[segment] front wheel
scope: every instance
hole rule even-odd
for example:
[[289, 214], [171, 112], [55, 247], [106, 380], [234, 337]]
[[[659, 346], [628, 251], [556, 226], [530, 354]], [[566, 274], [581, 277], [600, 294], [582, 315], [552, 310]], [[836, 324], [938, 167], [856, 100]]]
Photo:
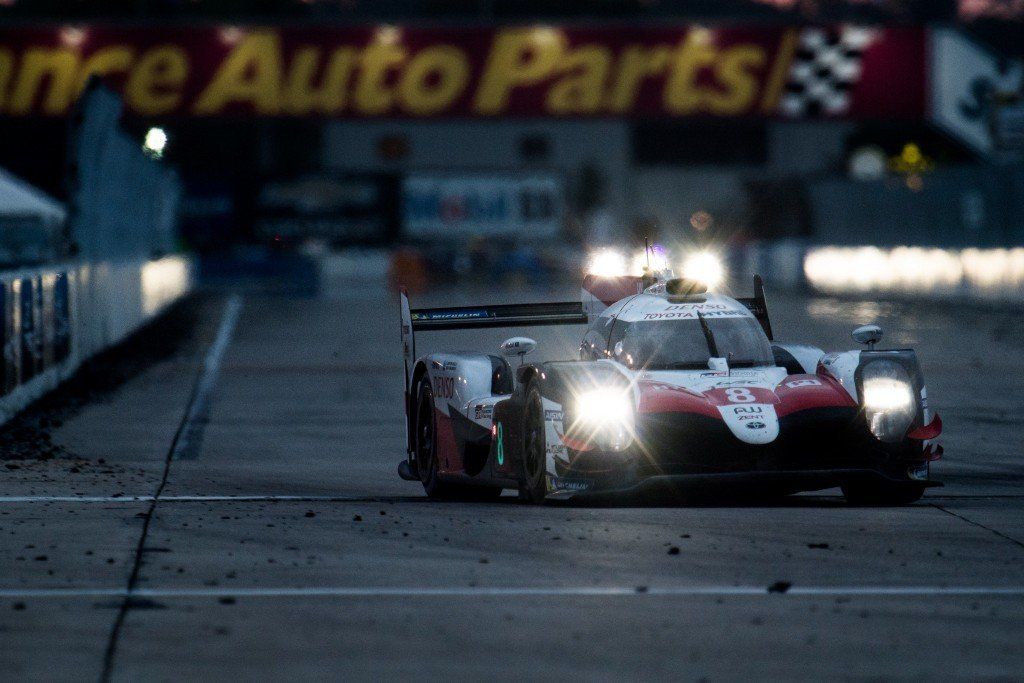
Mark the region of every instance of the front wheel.
[[845, 498], [850, 505], [867, 506], [886, 506], [907, 505], [917, 501], [923, 496], [925, 485], [909, 482], [878, 482], [858, 482], [845, 484], [841, 487]]
[[547, 491], [546, 460], [546, 446], [543, 401], [536, 381], [531, 381], [527, 386], [522, 425], [522, 449], [519, 495], [522, 500], [536, 505], [544, 502]]

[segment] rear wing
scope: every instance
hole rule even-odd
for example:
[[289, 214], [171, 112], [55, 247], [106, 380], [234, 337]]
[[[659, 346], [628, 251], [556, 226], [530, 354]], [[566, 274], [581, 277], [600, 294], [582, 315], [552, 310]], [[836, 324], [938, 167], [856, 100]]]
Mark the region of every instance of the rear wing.
[[525, 326], [578, 324], [587, 324], [587, 318], [581, 302], [556, 302], [554, 303], [512, 304], [485, 306], [455, 307], [424, 309], [414, 309], [410, 311], [411, 325], [413, 330], [447, 330]]
[[754, 297], [750, 298], [736, 298], [736, 300], [747, 308], [754, 316], [761, 325], [769, 340], [774, 340], [773, 334], [766, 301], [763, 281], [760, 275], [754, 274]]
[[414, 309], [410, 308], [407, 290], [403, 288], [400, 293], [401, 319], [401, 334], [405, 364], [406, 394], [410, 391], [411, 374], [416, 358], [415, 331], [434, 331], [552, 325], [584, 325], [589, 322], [582, 302], [559, 302]]

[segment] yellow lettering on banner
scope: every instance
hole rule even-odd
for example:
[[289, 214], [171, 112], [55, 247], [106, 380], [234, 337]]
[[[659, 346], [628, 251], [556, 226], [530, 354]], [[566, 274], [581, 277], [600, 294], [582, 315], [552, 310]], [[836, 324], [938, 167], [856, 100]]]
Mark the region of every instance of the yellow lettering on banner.
[[75, 90], [76, 97], [81, 92], [92, 75], [103, 76], [118, 72], [127, 72], [131, 66], [133, 60], [134, 52], [131, 48], [124, 46], [112, 46], [99, 49], [85, 60], [79, 72]]
[[388, 42], [375, 42], [364, 49], [360, 62], [360, 71], [356, 83], [354, 99], [355, 106], [362, 114], [380, 114], [389, 111], [394, 103], [394, 88], [387, 86], [387, 77], [391, 69], [401, 65], [406, 60], [406, 49], [400, 45]]
[[534, 84], [550, 76], [554, 70], [564, 49], [565, 40], [560, 32], [552, 29], [512, 29], [501, 31], [494, 41], [475, 96], [474, 109], [479, 114], [496, 114], [507, 107], [512, 90], [518, 86]]
[[18, 76], [14, 84], [8, 108], [10, 114], [26, 114], [31, 111], [37, 98], [41, 93], [44, 82], [48, 79], [49, 85], [42, 107], [42, 112], [48, 114], [61, 114], [66, 111], [73, 97], [78, 71], [78, 55], [73, 51], [65, 49], [32, 48], [25, 51]]
[[630, 111], [634, 106], [644, 79], [661, 74], [666, 68], [671, 50], [666, 45], [649, 48], [638, 46], [631, 46], [623, 50], [608, 98], [607, 107], [613, 113], [622, 113]]
[[596, 45], [587, 45], [570, 50], [560, 61], [557, 71], [569, 74], [557, 80], [548, 93], [546, 103], [548, 111], [554, 114], [584, 114], [595, 113], [600, 109], [604, 87], [608, 74], [612, 56], [608, 48]]
[[707, 109], [712, 113], [720, 115], [736, 115], [749, 109], [757, 94], [759, 82], [754, 72], [764, 66], [766, 58], [761, 48], [751, 45], [732, 47], [724, 52], [716, 65], [715, 73], [717, 81], [724, 86], [724, 90], [709, 91], [706, 96]]
[[322, 92], [317, 90], [314, 81], [320, 60], [320, 49], [313, 47], [303, 47], [297, 50], [291, 61], [286, 78], [283, 92], [284, 108], [288, 114], [301, 115], [320, 109]]
[[795, 50], [798, 30], [789, 28], [783, 35], [775, 55], [769, 76], [761, 97], [761, 111], [769, 115], [776, 110], [779, 98], [782, 92]]
[[280, 41], [278, 35], [271, 31], [257, 31], [248, 35], [233, 48], [192, 108], [196, 114], [205, 115], [219, 113], [226, 105], [237, 102], [251, 105], [257, 114], [274, 115], [281, 112], [282, 60]]
[[10, 50], [6, 49], [0, 48], [0, 112], [2, 112], [6, 101], [7, 92], [14, 66], [14, 58]]
[[[410, 62], [399, 81], [398, 94], [403, 108], [412, 113], [422, 115], [434, 114], [444, 110], [462, 93], [469, 79], [470, 67], [465, 54], [459, 49], [452, 46], [434, 46], [420, 51]], [[436, 81], [431, 83], [429, 78], [436, 74]]]
[[665, 108], [672, 114], [691, 114], [696, 112], [701, 104], [701, 94], [694, 83], [700, 70], [714, 63], [716, 56], [716, 49], [704, 30], [695, 29], [690, 31], [676, 50], [670, 68], [670, 72], [665, 86], [664, 97]]
[[291, 63], [284, 87], [284, 108], [288, 114], [301, 115], [317, 112], [328, 115], [342, 113], [347, 103], [347, 90], [349, 81], [355, 65], [356, 51], [352, 48], [339, 48], [332, 53], [319, 86], [314, 82], [320, 61], [320, 49], [312, 47], [303, 47], [297, 51]]
[[129, 74], [125, 87], [125, 97], [128, 107], [143, 115], [158, 115], [170, 112], [177, 108], [180, 104], [182, 96], [181, 89], [188, 77], [189, 67], [188, 55], [182, 48], [172, 45], [162, 45], [149, 50], [143, 54]]

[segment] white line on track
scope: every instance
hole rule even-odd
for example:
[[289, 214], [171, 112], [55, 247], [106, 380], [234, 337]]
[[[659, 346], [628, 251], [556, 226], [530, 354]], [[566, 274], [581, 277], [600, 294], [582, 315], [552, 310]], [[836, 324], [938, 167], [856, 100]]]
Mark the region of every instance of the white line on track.
[[[122, 588], [65, 588], [43, 589], [13, 588], [0, 589], [0, 598], [64, 598], [87, 597], [179, 598], [232, 596], [237, 597], [305, 597], [406, 598], [413, 597], [436, 598], [467, 597], [550, 597], [675, 596], [764, 596], [776, 594], [764, 586], [669, 586], [665, 587], [605, 586], [525, 587], [498, 586], [492, 587], [290, 587], [183, 588], [179, 589], [138, 588], [130, 592]], [[791, 586], [785, 595], [834, 597], [841, 596], [886, 597], [911, 596], [1020, 596], [1024, 597], [1024, 586]]]
[[[302, 502], [370, 502], [373, 497], [313, 495], [180, 495], [174, 496], [162, 495], [158, 497], [161, 503], [168, 502], [287, 502], [291, 501]], [[154, 495], [122, 496], [38, 496], [0, 496], [0, 504], [11, 503], [123, 503], [154, 502]]]
[[193, 458], [197, 456], [210, 398], [214, 388], [223, 358], [237, 324], [242, 307], [242, 297], [234, 293], [228, 300], [214, 341], [204, 359], [203, 370], [188, 414], [185, 420], [185, 427], [175, 444], [171, 456], [172, 460]]

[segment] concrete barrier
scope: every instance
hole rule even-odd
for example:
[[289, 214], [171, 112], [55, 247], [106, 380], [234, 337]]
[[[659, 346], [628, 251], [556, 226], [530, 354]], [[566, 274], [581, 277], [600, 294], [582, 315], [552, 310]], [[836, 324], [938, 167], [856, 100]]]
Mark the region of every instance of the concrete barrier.
[[190, 257], [170, 256], [158, 260], [111, 262], [92, 264], [73, 264], [0, 272], [0, 311], [3, 317], [0, 332], [3, 353], [0, 359], [0, 425], [71, 376], [86, 359], [122, 340], [189, 291], [193, 282], [193, 267]]

